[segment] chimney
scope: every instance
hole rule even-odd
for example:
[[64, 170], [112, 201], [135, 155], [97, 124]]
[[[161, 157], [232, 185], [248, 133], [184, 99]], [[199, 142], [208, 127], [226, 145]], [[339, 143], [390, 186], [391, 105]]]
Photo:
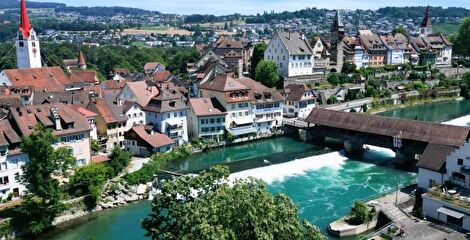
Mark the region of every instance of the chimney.
[[51, 113], [51, 117], [54, 122], [55, 126], [55, 130], [57, 131], [61, 131], [62, 129], [57, 107], [51, 107], [50, 111]]

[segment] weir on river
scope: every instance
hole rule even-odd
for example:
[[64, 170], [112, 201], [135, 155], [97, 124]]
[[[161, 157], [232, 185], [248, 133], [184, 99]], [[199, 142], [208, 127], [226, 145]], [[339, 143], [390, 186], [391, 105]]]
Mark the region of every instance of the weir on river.
[[[285, 137], [280, 137], [212, 150], [206, 153], [196, 154], [172, 166], [173, 170], [181, 170], [190, 172], [200, 170], [214, 164], [228, 164], [234, 172], [230, 178], [253, 176], [263, 179], [271, 192], [288, 194], [299, 206], [300, 216], [317, 225], [326, 234], [326, 228], [327, 224], [346, 214], [355, 200], [364, 199], [382, 193], [392, 191], [396, 188], [396, 184], [407, 185], [416, 181], [416, 174], [397, 170], [389, 166], [393, 161], [394, 153], [387, 149], [371, 147], [360, 160], [349, 159], [343, 156], [338, 152]], [[58, 239], [65, 240], [94, 238], [99, 239], [144, 239], [144, 232], [140, 227], [140, 220], [150, 212], [150, 202], [143, 202], [120, 208], [102, 212], [78, 220], [59, 227], [55, 230], [44, 235], [39, 239]], [[458, 102], [434, 103], [383, 113], [383, 115], [415, 119], [415, 115], [420, 114], [421, 120], [440, 122], [470, 114], [470, 101], [460, 101]]]

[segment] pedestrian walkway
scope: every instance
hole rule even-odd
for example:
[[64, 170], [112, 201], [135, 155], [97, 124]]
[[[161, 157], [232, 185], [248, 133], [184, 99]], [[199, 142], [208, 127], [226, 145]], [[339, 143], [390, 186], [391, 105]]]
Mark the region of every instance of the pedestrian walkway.
[[[405, 236], [400, 237], [396, 236], [394, 239], [404, 239], [416, 240], [420, 239], [433, 240], [444, 240], [442, 239], [462, 240], [466, 239], [463, 234], [447, 227], [430, 222], [425, 220], [421, 220], [415, 217], [410, 214], [412, 206], [402, 210], [396, 206], [395, 202], [406, 202], [413, 198], [407, 192], [399, 191], [385, 195], [369, 202], [369, 204], [373, 204], [378, 205], [380, 210], [392, 220], [392, 225], [399, 227], [403, 226], [405, 231]], [[381, 239], [377, 237], [382, 233], [386, 233], [389, 227], [387, 227], [372, 235], [377, 236], [371, 239]]]

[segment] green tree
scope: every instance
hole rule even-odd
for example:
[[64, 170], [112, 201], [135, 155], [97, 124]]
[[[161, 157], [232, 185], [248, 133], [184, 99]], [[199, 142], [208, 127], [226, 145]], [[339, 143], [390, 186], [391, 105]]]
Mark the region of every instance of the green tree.
[[94, 155], [95, 154], [99, 152], [102, 151], [102, 147], [97, 140], [93, 139], [91, 141], [91, 149]]
[[278, 67], [275, 62], [267, 60], [261, 60], [258, 64], [256, 68], [255, 75], [255, 80], [259, 82], [268, 87], [274, 87], [278, 86], [279, 78], [278, 71]]
[[370, 208], [365, 204], [361, 202], [355, 202], [353, 207], [352, 207], [351, 211], [348, 216], [348, 222], [352, 224], [358, 224], [369, 223], [377, 214], [377, 213], [374, 208]]
[[156, 195], [152, 203], [152, 212], [148, 218], [144, 219], [142, 226], [146, 231], [146, 235], [152, 239], [237, 239], [241, 240], [262, 239], [324, 239], [318, 228], [305, 221], [299, 219], [297, 206], [285, 194], [272, 195], [260, 180], [251, 179], [247, 180], [238, 180], [231, 184], [227, 180], [229, 173], [228, 167], [216, 166], [196, 176], [182, 176], [173, 181], [166, 181], [161, 188], [161, 192]]
[[264, 59], [264, 53], [267, 47], [268, 46], [264, 43], [259, 43], [261, 44], [258, 44], [254, 47], [253, 54], [251, 61], [251, 66], [250, 73], [252, 78], [255, 78], [256, 68], [259, 62]]
[[121, 173], [124, 169], [130, 163], [131, 157], [132, 156], [129, 152], [125, 151], [124, 151], [119, 147], [115, 146], [117, 147], [114, 147], [110, 155], [110, 158], [109, 165], [112, 169], [112, 176], [116, 176]]
[[470, 55], [470, 17], [468, 17], [464, 19], [464, 21], [460, 27], [458, 32], [454, 38], [454, 45], [453, 47], [455, 54], [461, 57], [469, 57]]
[[393, 29], [392, 34], [396, 34], [399, 33], [405, 36], [406, 37], [408, 37], [408, 33], [407, 30], [402, 27], [397, 27]]
[[52, 145], [56, 140], [51, 131], [40, 124], [38, 124], [31, 135], [23, 138], [23, 142], [21, 146], [22, 151], [28, 155], [28, 161], [22, 166], [23, 174], [20, 178], [21, 183], [25, 185], [27, 192], [20, 209], [20, 216], [14, 221], [21, 230], [29, 232], [35, 235], [40, 233], [50, 226], [51, 222], [60, 212], [64, 210], [64, 205], [61, 201], [65, 195], [59, 185], [57, 178], [64, 175], [75, 162], [70, 149], [64, 148], [53, 149]]
[[341, 72], [347, 74], [353, 73], [355, 72], [357, 68], [356, 64], [348, 62], [345, 62], [343, 65]]
[[330, 85], [334, 85], [334, 86], [339, 84], [340, 82], [339, 76], [337, 75], [338, 74], [330, 73], [327, 78], [328, 83], [332, 84]]
[[85, 202], [88, 208], [92, 208], [96, 206], [96, 203], [100, 196], [102, 188], [106, 181], [109, 177], [112, 169], [103, 164], [91, 164], [85, 166], [79, 167], [71, 178], [69, 186], [73, 189], [81, 189], [83, 194], [87, 194], [89, 195], [85, 198]]

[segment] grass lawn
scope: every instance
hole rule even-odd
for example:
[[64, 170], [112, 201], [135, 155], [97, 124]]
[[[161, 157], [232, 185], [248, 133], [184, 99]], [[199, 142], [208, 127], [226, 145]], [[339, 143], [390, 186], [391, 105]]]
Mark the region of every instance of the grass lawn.
[[439, 23], [435, 23], [437, 24], [433, 24], [433, 32], [435, 33], [440, 32], [444, 34], [445, 35], [450, 35], [457, 32], [459, 30], [460, 24], [453, 24]]

